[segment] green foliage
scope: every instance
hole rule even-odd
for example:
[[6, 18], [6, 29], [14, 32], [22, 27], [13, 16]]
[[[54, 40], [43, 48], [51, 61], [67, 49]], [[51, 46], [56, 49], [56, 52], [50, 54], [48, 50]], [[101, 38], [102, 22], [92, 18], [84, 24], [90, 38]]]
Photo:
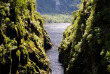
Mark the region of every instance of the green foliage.
[[107, 71], [110, 72], [110, 65], [107, 66]]
[[75, 12], [73, 12], [73, 17], [72, 24], [69, 26], [68, 26], [63, 35], [63, 39], [58, 49], [59, 51], [59, 57], [60, 61], [64, 64], [65, 72], [65, 74], [109, 74], [110, 72], [110, 44], [110, 24], [110, 19], [109, 15], [110, 11], [110, 5], [107, 3], [110, 2], [110, 1], [100, 0], [82, 0], [82, 2], [79, 7], [79, 10]]
[[71, 15], [59, 14], [44, 14], [46, 15], [42, 15], [43, 19], [46, 23], [70, 23], [71, 21], [71, 17], [72, 19]]
[[[52, 46], [51, 45], [50, 39], [49, 37], [43, 26], [42, 18], [40, 14], [36, 11], [36, 1], [34, 0], [0, 0], [0, 74], [32, 74], [41, 73], [42, 71], [46, 74], [50, 73], [49, 72], [50, 67], [49, 65], [49, 61], [45, 53], [44, 47], [44, 43], [45, 45], [48, 41], [48, 45]], [[30, 41], [33, 44], [29, 44]], [[31, 51], [33, 52], [30, 52]]]

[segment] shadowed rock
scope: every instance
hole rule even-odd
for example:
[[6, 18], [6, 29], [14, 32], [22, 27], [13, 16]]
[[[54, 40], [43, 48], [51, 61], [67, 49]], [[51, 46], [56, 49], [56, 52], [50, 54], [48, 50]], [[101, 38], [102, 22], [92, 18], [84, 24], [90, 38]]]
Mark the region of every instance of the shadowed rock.
[[51, 42], [49, 37], [45, 29], [44, 30], [42, 19], [40, 15], [36, 10], [36, 1], [32, 0], [0, 0], [0, 74], [38, 74], [42, 73], [45, 74], [49, 74], [50, 72], [49, 60], [48, 59], [45, 53], [44, 47], [45, 45], [50, 48], [51, 46]]
[[110, 1], [108, 0], [83, 0], [81, 4], [80, 3], [79, 11], [76, 12], [76, 15], [74, 15], [74, 19], [73, 20], [72, 25], [68, 26], [63, 35], [63, 40], [60, 45], [58, 49], [60, 54], [59, 57], [60, 62], [61, 62], [64, 64], [65, 74], [110, 74], [110, 39], [110, 4], [109, 5]]

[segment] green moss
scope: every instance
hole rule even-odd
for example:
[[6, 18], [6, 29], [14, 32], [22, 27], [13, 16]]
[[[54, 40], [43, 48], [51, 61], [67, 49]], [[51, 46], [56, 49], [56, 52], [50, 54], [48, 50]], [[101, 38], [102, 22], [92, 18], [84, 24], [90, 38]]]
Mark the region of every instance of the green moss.
[[110, 65], [107, 66], [107, 71], [110, 72]]
[[110, 2], [110, 1], [100, 0], [101, 1], [95, 0], [82, 0], [82, 2], [79, 7], [79, 11], [78, 9], [77, 13], [75, 12], [73, 12], [73, 15], [75, 15], [73, 18], [72, 24], [68, 27], [67, 28], [63, 34], [63, 40], [60, 45], [58, 49], [59, 51], [59, 58], [60, 60], [64, 65], [65, 74], [100, 74], [105, 73], [103, 74], [108, 74], [110, 73], [108, 69], [109, 69], [110, 62], [109, 64], [110, 58], [110, 48], [109, 46], [110, 42], [110, 38], [109, 31], [110, 25], [109, 27], [110, 22], [108, 16], [108, 12], [110, 13], [109, 9], [110, 10], [108, 2]]
[[6, 61], [4, 57], [3, 58], [1, 63], [4, 64], [6, 63]]
[[87, 37], [87, 40], [90, 41], [92, 39], [93, 35], [91, 34], [90, 33]]
[[20, 52], [21, 54], [20, 50], [17, 50], [16, 55], [18, 57], [20, 57]]
[[[0, 66], [2, 66], [2, 69], [0, 70], [0, 74], [7, 74], [11, 73], [16, 74], [16, 73], [23, 74], [37, 74], [41, 71], [45, 71], [46, 74], [50, 73], [49, 72], [50, 67], [49, 65], [49, 61], [45, 53], [44, 46], [46, 44], [50, 45], [51, 46], [50, 38], [49, 37], [43, 26], [43, 23], [42, 18], [38, 12], [36, 10], [36, 1], [32, 0], [7, 0], [9, 1], [0, 0], [0, 40]], [[30, 49], [33, 52], [31, 53], [30, 54]], [[31, 62], [29, 65], [28, 63], [31, 61]], [[8, 72], [5, 72], [6, 71]]]
[[6, 16], [6, 14], [4, 10], [2, 8], [0, 11], [0, 15], [5, 16]]
[[2, 52], [2, 49], [0, 45], [0, 52]]
[[106, 48], [110, 51], [110, 47], [109, 43], [110, 45], [110, 41], [106, 41], [105, 46], [106, 44]]
[[108, 50], [105, 56], [105, 58], [108, 62], [110, 59], [110, 52]]
[[8, 18], [6, 18], [5, 21], [8, 22], [11, 20]]

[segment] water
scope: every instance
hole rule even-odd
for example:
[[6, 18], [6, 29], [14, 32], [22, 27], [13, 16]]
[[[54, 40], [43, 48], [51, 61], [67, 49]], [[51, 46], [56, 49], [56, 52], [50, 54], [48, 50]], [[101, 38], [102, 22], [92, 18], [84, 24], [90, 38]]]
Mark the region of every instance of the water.
[[65, 30], [68, 25], [70, 25], [70, 23], [48, 23], [50, 24], [45, 24], [45, 26], [46, 30], [51, 38], [52, 43], [54, 44], [52, 48], [47, 51], [46, 52], [47, 55], [50, 61], [50, 65], [52, 70], [52, 74], [64, 74], [64, 70], [62, 65], [58, 60], [58, 56], [59, 54], [57, 48], [62, 40], [63, 35], [63, 31]]

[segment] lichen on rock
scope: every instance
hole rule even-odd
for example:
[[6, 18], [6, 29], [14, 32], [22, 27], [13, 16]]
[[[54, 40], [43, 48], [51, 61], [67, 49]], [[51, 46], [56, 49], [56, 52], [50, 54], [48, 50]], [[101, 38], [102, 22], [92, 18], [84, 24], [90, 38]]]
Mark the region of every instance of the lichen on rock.
[[110, 72], [110, 37], [110, 2], [109, 0], [82, 0], [82, 2], [79, 7], [79, 9], [73, 19], [72, 25], [68, 26], [63, 35], [63, 39], [58, 49], [59, 51], [59, 61], [63, 63], [65, 72], [65, 74], [109, 74]]
[[46, 31], [43, 26], [43, 22], [41, 17], [39, 13], [36, 10], [36, 1], [34, 0], [0, 0], [0, 74], [49, 74], [50, 70], [49, 61], [45, 53], [44, 46], [45, 46], [46, 48], [45, 44], [48, 45], [47, 47], [51, 48], [51, 44], [50, 39]]

